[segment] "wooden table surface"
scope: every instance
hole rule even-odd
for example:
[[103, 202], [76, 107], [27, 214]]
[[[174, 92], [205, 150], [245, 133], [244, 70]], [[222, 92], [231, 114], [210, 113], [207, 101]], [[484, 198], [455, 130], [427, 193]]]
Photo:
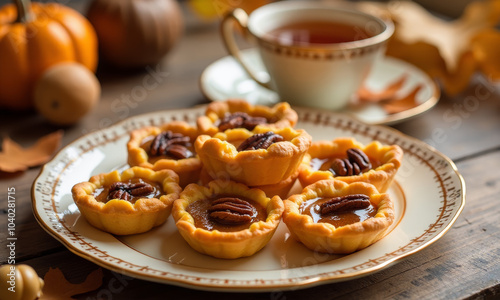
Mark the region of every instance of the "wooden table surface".
[[[252, 299], [256, 297], [263, 299], [369, 299], [500, 299], [500, 93], [500, 89], [478, 76], [464, 93], [454, 97], [442, 96], [436, 107], [421, 115], [392, 127], [408, 135], [427, 142], [453, 160], [466, 181], [467, 193], [465, 208], [452, 228], [438, 241], [392, 266], [376, 273], [357, 279], [310, 288], [259, 294], [245, 293], [241, 294], [208, 292], [134, 279], [124, 281], [118, 286], [113, 286], [112, 299], [149, 299], [166, 298], [173, 299], [215, 297], [219, 299]], [[133, 87], [141, 84], [146, 71], [120, 73], [102, 69], [97, 73], [102, 87], [102, 98], [96, 109], [75, 126], [64, 128], [63, 146], [86, 133], [100, 129], [128, 117], [159, 110], [190, 107], [208, 102], [199, 89], [199, 75], [210, 63], [226, 55], [219, 36], [217, 23], [202, 24], [188, 20], [184, 36], [178, 45], [158, 67], [160, 71], [169, 73], [157, 88], [149, 92], [146, 99], [137, 105], [118, 112], [111, 107], [125, 95], [130, 94]], [[7, 189], [14, 186], [16, 192], [16, 233], [18, 237], [15, 262], [31, 265], [41, 277], [51, 268], [60, 268], [70, 282], [81, 283], [90, 272], [100, 267], [72, 253], [42, 229], [33, 216], [31, 205], [31, 185], [41, 170], [37, 167], [22, 173], [12, 175], [0, 174], [1, 204], [0, 233], [1, 265], [7, 262]], [[28, 147], [38, 138], [59, 128], [47, 123], [33, 112], [17, 113], [2, 111], [0, 115], [0, 137], [6, 135]], [[116, 282], [113, 272], [104, 269], [104, 281], [101, 289], [75, 297], [79, 299], [96, 299], [97, 295], [110, 295], [102, 292]]]

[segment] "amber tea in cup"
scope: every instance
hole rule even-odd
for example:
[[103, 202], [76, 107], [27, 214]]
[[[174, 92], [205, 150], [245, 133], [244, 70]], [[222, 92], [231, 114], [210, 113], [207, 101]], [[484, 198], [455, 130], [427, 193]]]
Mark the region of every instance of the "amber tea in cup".
[[368, 38], [372, 36], [365, 28], [358, 26], [331, 21], [318, 21], [312, 20], [310, 21], [303, 21], [286, 24], [269, 31], [264, 37], [265, 39], [274, 40], [282, 45], [300, 45], [304, 46], [316, 44], [333, 44], [357, 41]]
[[[393, 33], [394, 27], [392, 23], [356, 10], [316, 1], [279, 1], [260, 7], [248, 15], [242, 9], [236, 9], [223, 19], [222, 26], [223, 40], [229, 52], [255, 82], [277, 93], [281, 101], [286, 101], [293, 105], [339, 110], [345, 107], [367, 77], [374, 62], [383, 55], [386, 42]], [[267, 73], [269, 80], [263, 81], [261, 72], [257, 74], [252, 66], [245, 63], [234, 37], [234, 20], [245, 32], [245, 36], [255, 41], [259, 54]]]

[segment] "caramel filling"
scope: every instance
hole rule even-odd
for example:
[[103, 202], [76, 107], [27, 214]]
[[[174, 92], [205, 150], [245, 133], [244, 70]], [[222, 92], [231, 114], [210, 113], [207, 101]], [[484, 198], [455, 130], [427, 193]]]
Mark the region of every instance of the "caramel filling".
[[321, 208], [322, 204], [326, 202], [331, 200], [331, 198], [314, 198], [303, 202], [300, 206], [300, 212], [303, 214], [308, 215], [312, 217], [314, 223], [320, 223], [320, 222], [332, 224], [336, 227], [344, 226], [364, 221], [375, 216], [377, 212], [377, 208], [371, 204], [366, 208], [361, 209], [347, 210], [331, 212], [327, 214], [321, 214]]
[[117, 188], [116, 183], [99, 188], [94, 191], [93, 195], [97, 201], [101, 202], [106, 203], [110, 200], [115, 199], [120, 199], [128, 201], [134, 204], [138, 200], [144, 198], [159, 198], [163, 193], [163, 189], [159, 183], [154, 182], [140, 178], [132, 178], [131, 180], [119, 182], [120, 188]]
[[[194, 218], [195, 226], [209, 231], [216, 230], [223, 232], [235, 232], [249, 228], [251, 224], [260, 221], [265, 221], [267, 217], [266, 209], [261, 205], [255, 201], [238, 196], [230, 195], [214, 195], [214, 196], [191, 203], [185, 210]], [[237, 221], [230, 221], [231, 217], [227, 218], [219, 218], [216, 214], [223, 213], [228, 213], [230, 212], [243, 216]], [[221, 202], [226, 203], [231, 201], [225, 199], [237, 199], [248, 204], [243, 205], [240, 203], [235, 201], [230, 204], [242, 209], [236, 209], [228, 207], [223, 207]], [[244, 219], [246, 221], [240, 221]]]
[[[347, 157], [345, 156], [331, 156], [333, 157], [323, 158], [312, 158], [310, 162], [310, 165], [313, 171], [330, 171], [332, 167], [332, 163], [337, 159], [344, 159]], [[375, 169], [379, 167], [382, 163], [377, 160], [373, 159], [373, 158], [368, 156], [369, 159], [371, 164], [371, 169]]]

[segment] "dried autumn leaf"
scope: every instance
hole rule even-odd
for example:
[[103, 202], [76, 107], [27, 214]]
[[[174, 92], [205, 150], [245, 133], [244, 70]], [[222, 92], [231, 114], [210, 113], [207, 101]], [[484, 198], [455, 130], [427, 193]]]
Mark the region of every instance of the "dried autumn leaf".
[[74, 300], [72, 296], [96, 290], [102, 285], [103, 273], [101, 268], [94, 271], [89, 274], [83, 283], [77, 284], [73, 284], [67, 281], [60, 269], [51, 267], [44, 277], [45, 284], [43, 290], [43, 296], [38, 300]]
[[482, 72], [491, 80], [500, 80], [500, 33], [496, 30], [491, 29], [487, 29], [476, 34], [472, 40], [471, 45], [472, 51], [480, 67]]
[[23, 171], [31, 167], [40, 165], [48, 161], [59, 147], [61, 143], [63, 132], [60, 130], [47, 135], [39, 139], [35, 144], [28, 148], [23, 148], [8, 137], [4, 137], [2, 144], [2, 152], [0, 152], [0, 171], [11, 172]]
[[[407, 61], [417, 66], [426, 72], [432, 77], [440, 80], [445, 91], [451, 95], [458, 93], [466, 88], [472, 75], [478, 68], [489, 75], [500, 73], [500, 67], [497, 56], [493, 51], [499, 46], [494, 41], [500, 40], [500, 33], [493, 29], [500, 19], [500, 1], [495, 0], [474, 1], [468, 5], [459, 19], [451, 21], [445, 21], [434, 16], [416, 3], [409, 1], [394, 1], [384, 4], [378, 4], [370, 2], [364, 2], [359, 5], [361, 9], [375, 14], [389, 16], [393, 19], [396, 25], [395, 33], [388, 45], [387, 54]], [[475, 36], [490, 29], [489, 36], [495, 38], [487, 42], [483, 39], [477, 40], [474, 45]]]
[[402, 97], [398, 96], [408, 77], [408, 74], [404, 74], [379, 91], [374, 91], [365, 86], [362, 87], [358, 92], [358, 100], [362, 103], [369, 103], [378, 104], [385, 110], [387, 114], [395, 114], [415, 107], [419, 105], [416, 99], [416, 96], [423, 87], [422, 85], [418, 85], [410, 92]]
[[409, 75], [405, 74], [396, 80], [383, 89], [379, 91], [374, 91], [363, 85], [358, 91], [358, 99], [361, 101], [370, 102], [374, 103], [389, 100], [395, 97], [397, 93], [398, 93], [405, 83]]
[[393, 114], [401, 112], [418, 106], [416, 99], [418, 93], [423, 87], [422, 85], [418, 85], [409, 93], [405, 96], [401, 98], [397, 98], [386, 102], [382, 105], [383, 109], [389, 114]]

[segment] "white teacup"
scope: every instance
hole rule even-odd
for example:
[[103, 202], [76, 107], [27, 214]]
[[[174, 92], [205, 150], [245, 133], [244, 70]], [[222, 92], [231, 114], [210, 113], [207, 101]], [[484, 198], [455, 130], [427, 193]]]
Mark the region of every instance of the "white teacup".
[[[236, 9], [226, 16], [222, 22], [222, 36], [229, 53], [235, 57], [252, 79], [261, 85], [278, 93], [281, 101], [286, 101], [294, 105], [314, 107], [335, 110], [343, 108], [360, 87], [367, 76], [374, 62], [384, 55], [386, 42], [394, 33], [394, 25], [390, 22], [362, 12], [341, 7], [326, 3], [290, 1], [280, 1], [263, 6], [253, 11], [249, 16], [241, 9]], [[264, 83], [241, 58], [240, 50], [235, 42], [233, 20], [237, 21], [249, 36], [256, 39], [260, 55], [269, 75], [270, 80]]]

